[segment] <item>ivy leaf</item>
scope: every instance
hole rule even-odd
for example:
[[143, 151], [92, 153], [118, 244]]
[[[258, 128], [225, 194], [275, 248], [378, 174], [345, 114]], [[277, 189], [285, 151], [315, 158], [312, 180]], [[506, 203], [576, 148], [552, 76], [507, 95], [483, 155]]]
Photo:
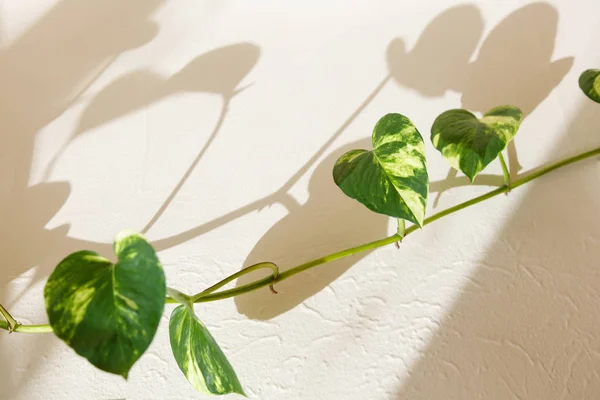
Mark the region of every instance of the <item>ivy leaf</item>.
[[338, 159], [333, 170], [334, 181], [346, 195], [360, 202], [372, 211], [407, 220], [422, 226], [425, 213], [428, 190], [428, 179], [423, 139], [413, 123], [405, 116], [398, 114], [387, 114], [378, 121], [372, 133], [373, 150], [351, 150]]
[[141, 235], [130, 232], [122, 232], [115, 238], [114, 250], [118, 260], [116, 264], [91, 251], [80, 251], [67, 256], [52, 273], [44, 289], [46, 308], [50, 323], [56, 335], [99, 369], [127, 378], [129, 370], [149, 346], [155, 334], [164, 308], [166, 288], [163, 269], [152, 247]]
[[579, 85], [585, 95], [595, 102], [600, 103], [600, 69], [590, 69], [583, 72], [580, 76], [579, 81]]
[[468, 111], [460, 109], [446, 111], [436, 118], [431, 129], [431, 139], [435, 148], [439, 150], [452, 167], [463, 172], [473, 182], [476, 176], [480, 172], [502, 152], [515, 135], [519, 127], [523, 117], [522, 111], [518, 108], [513, 106], [500, 106], [489, 111], [480, 119]]
[[191, 305], [180, 305], [173, 312], [170, 318], [169, 327], [171, 347], [175, 358], [179, 367], [192, 386], [199, 392], [210, 394], [220, 394], [237, 393], [245, 396], [243, 389], [231, 365], [218, 345], [208, 330], [196, 316]]

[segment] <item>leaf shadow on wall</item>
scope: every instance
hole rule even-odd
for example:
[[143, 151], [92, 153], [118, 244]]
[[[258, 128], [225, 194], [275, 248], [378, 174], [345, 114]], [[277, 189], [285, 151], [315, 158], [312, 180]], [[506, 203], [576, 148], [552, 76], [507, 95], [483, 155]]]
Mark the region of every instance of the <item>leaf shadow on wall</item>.
[[[120, 78], [110, 84], [95, 97], [83, 113], [80, 123], [71, 141], [105, 123], [140, 109], [171, 95], [182, 92], [204, 92], [221, 94], [223, 105], [216, 124], [205, 144], [150, 223], [142, 230], [147, 231], [161, 215], [197, 165], [217, 135], [226, 117], [231, 99], [243, 89], [236, 88], [239, 81], [257, 63], [259, 52], [258, 47], [247, 42], [220, 48], [198, 56], [172, 77], [164, 77], [147, 70], [135, 71]], [[112, 245], [67, 237], [68, 224], [52, 229], [43, 228], [65, 202], [70, 192], [70, 184], [66, 182], [45, 182], [28, 188], [24, 173], [23, 178], [13, 183], [12, 191], [6, 193], [7, 217], [3, 226], [6, 233], [2, 244], [9, 259], [4, 269], [1, 284], [5, 285], [20, 274], [37, 265], [36, 274], [32, 284], [41, 279], [69, 252], [84, 248], [104, 253], [112, 251]], [[33, 147], [33, 135], [29, 135], [27, 144], [22, 143], [20, 148], [27, 149], [30, 158], [23, 157], [21, 152], [19, 166], [29, 172]], [[41, 123], [31, 130], [35, 133], [45, 125]], [[4, 159], [8, 167], [14, 171], [17, 167]], [[230, 62], [233, 68], [225, 68]], [[18, 133], [19, 128], [10, 130]]]
[[[522, 58], [526, 64], [520, 70], [520, 75], [510, 78], [521, 83], [505, 87], [500, 85], [488, 90], [499, 90], [493, 100], [520, 103], [531, 112], [562, 79], [570, 67], [572, 59], [558, 62], [562, 68], [557, 68], [550, 62], [556, 30], [556, 10], [546, 3], [537, 3], [518, 10], [498, 25], [486, 40], [480, 54], [482, 61], [469, 61], [476, 49], [483, 31], [483, 21], [478, 8], [469, 4], [452, 8], [439, 15], [428, 25], [412, 50], [407, 53], [401, 39], [394, 39], [388, 47], [387, 58], [390, 74], [383, 82], [392, 79], [399, 84], [413, 89], [426, 96], [441, 96], [448, 90], [462, 91], [464, 102], [475, 105], [487, 98], [485, 93], [478, 95], [472, 94], [480, 87], [489, 87], [490, 76], [470, 73], [491, 65], [500, 64], [496, 67], [501, 72], [504, 58], [512, 60]], [[314, 171], [310, 185], [310, 196], [306, 204], [290, 203], [289, 213], [264, 235], [247, 258], [245, 266], [266, 260], [274, 262], [283, 270], [292, 266], [334, 251], [381, 238], [386, 236], [389, 218], [373, 214], [354, 201], [344, 197], [332, 181], [331, 172], [335, 161], [344, 151], [338, 150]], [[369, 253], [365, 252], [308, 271], [276, 285], [279, 294], [276, 298], [267, 290], [258, 290], [235, 298], [238, 311], [253, 319], [270, 319], [295, 307], [327, 286]], [[513, 22], [515, 16], [521, 22], [521, 13], [527, 18], [540, 18], [548, 28], [536, 33], [538, 45], [545, 50], [530, 55], [531, 47], [522, 44], [523, 36], [532, 35], [532, 29]], [[430, 183], [430, 192], [439, 192], [465, 183], [461, 177], [453, 180]], [[498, 186], [503, 184], [503, 177], [483, 174], [476, 179], [477, 184]], [[238, 287], [258, 278], [259, 274], [252, 273], [237, 280]], [[363, 142], [362, 148], [371, 148], [370, 140]], [[489, 52], [495, 54], [497, 58], [486, 56]], [[498, 46], [495, 53], [489, 46]], [[511, 156], [511, 166], [517, 161]], [[529, 88], [529, 92], [522, 92], [523, 87]]]
[[[0, 101], [0, 119], [2, 126], [0, 153], [0, 178], [3, 184], [0, 188], [2, 230], [0, 234], [0, 252], [3, 258], [0, 286], [2, 290], [2, 303], [10, 308], [5, 299], [19, 297], [8, 294], [6, 285], [24, 272], [37, 267], [33, 280], [39, 279], [66, 254], [82, 246], [97, 247], [67, 237], [68, 224], [52, 229], [44, 228], [48, 222], [64, 204], [70, 193], [70, 184], [66, 182], [46, 182], [29, 186], [36, 134], [80, 99], [81, 94], [121, 53], [148, 43], [157, 35], [158, 27], [149, 17], [163, 4], [162, 0], [134, 0], [125, 4], [117, 0], [81, 2], [77, 0], [60, 1], [13, 42], [2, 48], [0, 55], [0, 84], [4, 90]], [[5, 393], [15, 397], [43, 363], [35, 362], [54, 339], [51, 335], [21, 336], [1, 335], [2, 357], [0, 361], [0, 386]]]
[[[221, 47], [203, 54], [197, 57], [172, 76], [164, 76], [149, 69], [135, 70], [116, 79], [96, 95], [84, 112], [72, 140], [107, 122], [115, 120], [172, 96], [184, 93], [206, 93], [218, 95], [222, 101], [221, 111], [212, 131], [202, 148], [159, 209], [142, 230], [144, 234], [158, 221], [181, 189], [221, 130], [233, 98], [246, 88], [239, 88], [239, 82], [255, 67], [260, 55], [260, 48], [250, 43], [237, 43], [232, 45]], [[55, 156], [46, 170], [46, 175], [50, 173], [55, 163], [67, 146], [64, 146]], [[169, 160], [163, 160], [167, 169]]]
[[[438, 96], [453, 88], [451, 76], [462, 74], [469, 64], [469, 59], [475, 50], [483, 31], [483, 23], [479, 9], [471, 5], [450, 8], [439, 15], [426, 27], [418, 42], [410, 52], [406, 54], [400, 40], [392, 41], [389, 46], [387, 57], [389, 72], [373, 90], [304, 165], [275, 192], [208, 222], [167, 238], [153, 241], [153, 245], [159, 250], [165, 249], [192, 239], [244, 215], [264, 208], [276, 203], [297, 211], [299, 204], [288, 192], [320, 159], [390, 81], [396, 80], [401, 84], [409, 84], [413, 89], [421, 91], [428, 96]], [[333, 183], [330, 172], [320, 167], [322, 177], [313, 178], [328, 189]], [[276, 248], [271, 249], [264, 241], [263, 254], [255, 252], [246, 261], [251, 263], [262, 255], [267, 259], [274, 259], [267, 251], [272, 250], [279, 252]], [[368, 232], [355, 231], [353, 236], [339, 246], [363, 242]], [[398, 64], [410, 64], [410, 82], [404, 80], [405, 75], [398, 70]], [[447, 67], [438, 72], [432, 66], [435, 62], [444, 63]], [[238, 280], [238, 286], [257, 276], [249, 273], [245, 278]], [[304, 226], [300, 233], [304, 235], [310, 235], [314, 227]], [[491, 180], [495, 183], [503, 183], [495, 177], [483, 177], [482, 182]], [[289, 241], [284, 248], [288, 250], [294, 246]], [[315, 213], [302, 213], [308, 218]], [[461, 30], [454, 29], [457, 25], [464, 26]], [[331, 245], [322, 250], [334, 249]], [[435, 72], [436, 79], [430, 76]], [[307, 219], [306, 224], [313, 220]], [[246, 300], [240, 300], [240, 305]]]
[[[122, 52], [148, 44], [158, 33], [158, 26], [150, 18], [165, 1], [161, 0], [134, 0], [126, 3], [116, 0], [89, 1], [63, 0], [45, 14], [30, 28], [0, 53], [0, 79], [4, 92], [0, 105], [0, 119], [3, 126], [0, 165], [2, 212], [1, 252], [4, 258], [0, 283], [2, 302], [8, 309], [34, 285], [46, 277], [61, 259], [71, 252], [85, 249], [111, 255], [113, 245], [68, 237], [69, 224], [46, 229], [48, 223], [66, 202], [70, 194], [69, 182], [49, 182], [50, 170], [60, 154], [49, 164], [44, 182], [30, 186], [35, 141], [37, 133], [77, 102], [82, 101], [82, 95]], [[239, 43], [214, 50], [196, 57], [171, 77], [164, 77], [147, 70], [138, 70], [125, 75], [110, 84], [91, 100], [83, 113], [73, 140], [84, 134], [93, 134], [94, 128], [171, 95], [183, 92], [202, 92], [220, 95], [224, 104], [216, 126], [198, 155], [152, 221], [156, 221], [183, 184], [217, 134], [224, 121], [231, 99], [243, 89], [237, 85], [257, 62], [260, 52], [257, 46], [247, 43]], [[2, 345], [7, 356], [0, 361], [0, 385], [4, 391], [15, 396], [42, 364], [34, 361], [46, 350], [53, 339], [52, 335], [2, 335]], [[27, 278], [26, 284], [19, 284], [19, 293], [11, 293], [7, 284], [32, 268], [35, 272]], [[19, 365], [27, 365], [27, 375], [17, 371], [21, 368], [9, 360], [19, 360]], [[8, 357], [8, 351], [20, 352], [18, 357]], [[16, 315], [21, 322], [30, 323], [25, 316]], [[16, 341], [25, 344], [18, 349], [12, 345]]]
[[[423, 350], [419, 350], [420, 357], [407, 373], [404, 381], [395, 398], [399, 400], [472, 400], [486, 398], [511, 399], [595, 399], [600, 397], [600, 339], [598, 324], [600, 320], [600, 270], [597, 265], [600, 254], [600, 227], [594, 214], [600, 205], [597, 185], [600, 159], [596, 157], [541, 179], [528, 185], [527, 193], [483, 257], [476, 264], [476, 268]], [[568, 128], [556, 149], [558, 154], [565, 148], [586, 149], [598, 144], [597, 133], [600, 129], [600, 107], [581, 96], [585, 104]], [[440, 265], [438, 270], [451, 269], [453, 265]], [[573, 90], [578, 90], [574, 81]]]
[[2, 287], [20, 274], [34, 267], [57, 262], [74, 246], [91, 244], [67, 238], [68, 224], [50, 230], [44, 227], [64, 204], [70, 193], [70, 184], [66, 182], [45, 182], [30, 186], [35, 140], [39, 131], [81, 98], [81, 94], [109, 67], [119, 54], [150, 42], [157, 35], [158, 27], [149, 17], [162, 4], [162, 0], [133, 1], [124, 6], [118, 0], [83, 2], [68, 0], [60, 2], [0, 54], [0, 78], [4, 93], [0, 101], [3, 145], [0, 149], [2, 153], [0, 172], [5, 183], [2, 187], [2, 253], [5, 260], [0, 283]]
[[[476, 60], [469, 64], [461, 81], [461, 86], [456, 88], [462, 93], [461, 102], [463, 108], [482, 114], [499, 105], [512, 104], [522, 109], [525, 118], [532, 113], [562, 80], [572, 67], [573, 57], [568, 57], [553, 61], [554, 41], [557, 32], [558, 12], [553, 6], [545, 2], [536, 2], [523, 7], [510, 14], [488, 34], [479, 51]], [[436, 205], [443, 191], [459, 186], [471, 185], [466, 176], [457, 177], [457, 171], [450, 168], [446, 180], [432, 186], [432, 190], [437, 192]], [[518, 137], [508, 145], [509, 170], [512, 177], [517, 177], [521, 169], [517, 155]], [[479, 184], [487, 182], [488, 175], [480, 175], [475, 183]]]

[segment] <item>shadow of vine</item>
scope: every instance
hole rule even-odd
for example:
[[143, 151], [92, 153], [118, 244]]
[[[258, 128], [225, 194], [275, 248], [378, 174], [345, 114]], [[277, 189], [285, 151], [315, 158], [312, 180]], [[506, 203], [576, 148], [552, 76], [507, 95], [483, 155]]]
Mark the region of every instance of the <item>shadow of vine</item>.
[[[406, 52], [402, 39], [394, 39], [388, 47], [387, 62], [390, 74], [383, 82], [391, 78], [398, 84], [411, 88], [426, 96], [441, 96], [448, 90], [462, 91], [462, 102], [477, 111], [487, 108], [490, 101], [522, 106], [527, 114], [539, 105], [570, 69], [572, 58], [551, 62], [557, 20], [555, 8], [546, 3], [536, 3], [519, 9], [498, 24], [486, 38], [475, 61], [469, 62], [483, 31], [483, 21], [478, 9], [471, 5], [458, 6], [445, 11], [430, 22], [411, 51]], [[321, 255], [384, 237], [387, 230], [387, 220], [363, 211], [357, 203], [341, 195], [331, 179], [331, 172], [336, 159], [344, 151], [337, 150], [332, 157], [328, 157], [316, 170], [311, 179], [309, 200], [303, 205], [289, 201], [288, 214], [263, 236], [246, 260], [247, 265], [266, 260], [274, 262], [283, 270]], [[270, 319], [293, 308], [328, 285], [368, 253], [362, 253], [351, 257], [339, 260], [295, 278], [293, 282], [283, 282], [277, 285], [281, 294], [274, 300], [269, 290], [259, 290], [234, 298], [239, 311], [252, 319]], [[458, 177], [451, 171], [448, 180], [430, 183], [430, 192], [440, 193], [449, 188], [467, 184], [467, 177]], [[502, 177], [482, 175], [476, 179], [477, 184], [490, 185], [503, 185]], [[249, 274], [237, 280], [239, 287], [257, 278], [258, 274]], [[516, 151], [509, 151], [510, 166], [514, 173], [517, 168]], [[534, 28], [524, 23], [532, 18], [541, 21], [543, 29]], [[334, 134], [335, 138], [350, 124], [351, 118]], [[369, 141], [359, 143], [359, 148], [370, 148]], [[491, 80], [487, 70], [496, 77]], [[511, 81], [510, 86], [503, 83], [507, 80]], [[380, 86], [370, 97], [377, 93]], [[519, 75], [507, 75], [515, 72]]]
[[[62, 0], [43, 15], [23, 34], [0, 53], [0, 80], [4, 93], [0, 103], [2, 131], [0, 151], [0, 174], [3, 184], [0, 190], [2, 221], [0, 249], [4, 259], [0, 281], [3, 303], [9, 308], [35, 284], [46, 277], [61, 259], [71, 252], [84, 249], [110, 255], [113, 245], [69, 237], [69, 224], [47, 229], [47, 224], [65, 203], [70, 194], [70, 183], [48, 181], [53, 167], [63, 151], [58, 152], [48, 166], [42, 183], [29, 186], [36, 134], [73, 105], [82, 100], [82, 95], [122, 53], [147, 44], [157, 36], [160, 27], [150, 18], [164, 4], [164, 0], [132, 0], [125, 4], [117, 0], [80, 2], [76, 0]], [[90, 101], [71, 140], [88, 133], [96, 127], [146, 106], [163, 98], [182, 92], [205, 92], [221, 95], [223, 104], [218, 122], [203, 148], [146, 230], [156, 221], [188, 177], [218, 133], [233, 97], [241, 91], [239, 83], [258, 61], [260, 53], [258, 46], [247, 43], [239, 43], [201, 54], [172, 76], [163, 76], [148, 70], [133, 71], [112, 82]], [[27, 351], [18, 356], [20, 366], [26, 365], [27, 374], [7, 357], [2, 358], [0, 386], [5, 393], [17, 394], [42, 364], [34, 360], [50, 342], [52, 336], [42, 336], [21, 338]], [[12, 293], [7, 284], [31, 269], [35, 270], [19, 293]], [[2, 336], [3, 349], [8, 343], [8, 337]]]
[[[559, 172], [532, 184], [526, 196], [479, 261], [460, 294], [420, 353], [418, 362], [410, 367], [407, 376], [395, 398], [399, 400], [472, 400], [484, 398], [545, 399], [577, 400], [598, 398], [600, 394], [600, 341], [597, 334], [600, 317], [600, 272], [597, 261], [600, 254], [600, 229], [592, 216], [600, 205], [597, 188], [589, 187], [589, 182], [597, 182], [599, 158], [593, 158], [576, 167]], [[567, 128], [552, 157], [557, 159], [565, 155], [564, 147], [583, 149], [597, 145], [597, 133], [600, 128], [600, 107], [582, 98], [586, 103]], [[451, 267], [440, 264], [440, 270]]]
[[[7, 292], [5, 285], [27, 270], [37, 267], [35, 279], [40, 279], [66, 254], [88, 244], [67, 238], [68, 225], [46, 230], [45, 225], [63, 205], [70, 193], [70, 184], [66, 182], [47, 182], [29, 186], [36, 133], [60, 115], [80, 98], [81, 94], [121, 53], [148, 43], [157, 35], [158, 27], [149, 17], [162, 5], [162, 0], [132, 1], [125, 4], [115, 0], [82, 2], [75, 0], [65, 0], [57, 4], [16, 40], [0, 52], [0, 81], [4, 92], [0, 102], [0, 119], [2, 126], [0, 153], [0, 174], [3, 184], [0, 188], [0, 196], [2, 203], [2, 228], [0, 250], [4, 259], [0, 281], [3, 304], [7, 298], [19, 298]], [[8, 357], [8, 351], [15, 351], [13, 339], [2, 335], [3, 352], [0, 385], [4, 393], [17, 394], [41, 365], [34, 361], [53, 338], [44, 335], [36, 338], [29, 338], [17, 358]], [[10, 361], [19, 359], [19, 366]]]
[[[572, 67], [573, 57], [568, 57], [553, 61], [554, 41], [557, 32], [558, 14], [553, 6], [545, 2], [536, 2], [523, 7], [508, 16], [490, 32], [482, 44], [475, 61], [471, 62], [464, 72], [469, 77], [462, 80], [462, 87], [458, 89], [462, 94], [461, 107], [475, 112], [484, 113], [497, 105], [510, 104], [518, 106], [523, 112], [526, 119], [562, 80]], [[463, 177], [458, 177], [455, 171], [451, 169], [446, 180], [438, 188], [437, 201], [444, 190], [459, 186], [470, 185], [469, 181]], [[521, 169], [517, 155], [518, 137], [507, 146], [510, 175], [516, 177]], [[486, 177], [480, 176], [477, 180], [482, 181]]]
[[[597, 181], [597, 157], [576, 168], [565, 170], [531, 185], [530, 190], [482, 258], [457, 299], [408, 373], [395, 399], [472, 400], [483, 398], [546, 399], [591, 399], [600, 396], [600, 358], [597, 322], [600, 318], [600, 274], [598, 267], [600, 231], [592, 216], [599, 205], [596, 188], [589, 188], [588, 183]], [[571, 60], [565, 59], [539, 67], [529, 64], [534, 60], [547, 60], [553, 55], [549, 40], [555, 35], [558, 14], [550, 5], [540, 3], [525, 7], [506, 18], [507, 23], [491, 33], [481, 52], [482, 64], [474, 66], [474, 76], [490, 72], [499, 77], [498, 82], [482, 82], [482, 88], [492, 93], [505, 82], [507, 92], [476, 100], [473, 94], [464, 94], [463, 101], [467, 106], [486, 108], [493, 102], [506, 99], [510, 87], [516, 101], [521, 101], [526, 112], [531, 112], [548, 93], [542, 82], [555, 82], [569, 69]], [[582, 96], [583, 106], [566, 129], [551, 158], [556, 159], [571, 153], [566, 148], [584, 149], [594, 146], [600, 126], [600, 108]], [[509, 60], [496, 53], [496, 48], [507, 49], [504, 54], [510, 54], [505, 38], [511, 38], [519, 52]], [[537, 95], [530, 99], [524, 98], [527, 88]]]

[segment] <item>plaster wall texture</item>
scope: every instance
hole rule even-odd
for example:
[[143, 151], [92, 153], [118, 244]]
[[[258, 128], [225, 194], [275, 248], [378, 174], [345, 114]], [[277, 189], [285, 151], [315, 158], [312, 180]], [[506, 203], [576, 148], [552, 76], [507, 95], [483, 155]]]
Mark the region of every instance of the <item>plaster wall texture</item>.
[[[429, 130], [436, 115], [450, 108], [467, 108], [478, 113], [507, 102], [521, 107], [527, 115], [508, 154], [512, 175], [523, 175], [537, 167], [600, 145], [600, 107], [585, 98], [576, 85], [580, 71], [599, 66], [600, 2], [593, 0], [534, 2], [519, 0], [458, 2], [454, 0], [402, 1], [317, 1], [87, 0], [6, 0], [1, 2], [0, 105], [1, 301], [24, 323], [46, 323], [42, 292], [49, 273], [66, 254], [83, 248], [109, 254], [112, 237], [124, 227], [144, 231], [160, 250], [169, 285], [193, 293], [254, 262], [274, 261], [283, 269], [335, 251], [383, 237], [394, 230], [394, 222], [345, 197], [332, 181], [331, 170], [337, 157], [351, 148], [369, 148], [372, 126], [384, 113], [399, 112], [410, 117], [425, 137], [431, 186], [429, 215], [502, 184], [500, 165], [495, 161], [471, 186], [462, 174], [454, 174], [429, 141]], [[241, 297], [197, 306], [197, 312], [225, 351], [251, 399], [356, 400], [600, 399], [600, 223], [600, 164], [596, 158], [558, 171], [523, 187], [431, 224], [402, 243], [324, 265], [277, 285], [279, 296], [266, 289]], [[167, 318], [173, 306], [169, 306], [149, 351], [133, 368], [128, 380], [96, 370], [53, 335], [0, 334], [0, 398], [13, 400], [114, 399], [204, 399], [185, 381], [170, 352]]]

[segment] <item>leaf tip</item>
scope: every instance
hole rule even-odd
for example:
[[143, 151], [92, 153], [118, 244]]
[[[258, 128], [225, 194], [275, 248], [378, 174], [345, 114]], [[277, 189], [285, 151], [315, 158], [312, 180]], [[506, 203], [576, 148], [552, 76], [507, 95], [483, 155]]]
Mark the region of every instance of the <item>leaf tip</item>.
[[119, 243], [117, 242], [121, 242], [126, 239], [133, 236], [138, 237], [143, 237], [143, 235], [132, 229], [123, 229], [115, 235], [114, 242]]
[[[472, 168], [470, 169], [460, 169], [469, 180], [470, 184], [473, 184], [477, 176], [480, 171], [477, 170], [477, 168]], [[484, 168], [480, 168], [481, 171]]]

